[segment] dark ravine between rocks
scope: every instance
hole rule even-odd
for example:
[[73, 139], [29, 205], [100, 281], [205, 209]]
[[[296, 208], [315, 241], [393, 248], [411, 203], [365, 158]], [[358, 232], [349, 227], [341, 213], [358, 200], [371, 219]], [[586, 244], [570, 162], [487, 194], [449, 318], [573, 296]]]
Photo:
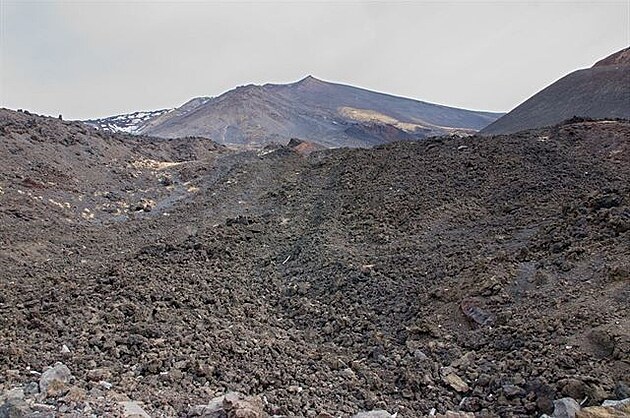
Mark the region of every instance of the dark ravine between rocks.
[[[7, 111], [0, 112], [0, 374], [1, 411], [38, 410], [42, 416], [124, 416], [137, 407], [150, 416], [266, 416], [347, 417], [372, 411], [371, 416], [416, 417], [445, 414], [464, 416], [560, 416], [553, 411], [562, 398], [573, 398], [587, 414], [605, 401], [627, 399], [630, 369], [630, 122], [575, 120], [552, 128], [494, 137], [437, 138], [415, 143], [395, 143], [371, 149], [342, 149], [300, 153], [289, 147], [237, 154], [200, 137], [179, 141], [96, 133], [78, 124]], [[61, 361], [72, 377], [42, 389], [41, 378]]]

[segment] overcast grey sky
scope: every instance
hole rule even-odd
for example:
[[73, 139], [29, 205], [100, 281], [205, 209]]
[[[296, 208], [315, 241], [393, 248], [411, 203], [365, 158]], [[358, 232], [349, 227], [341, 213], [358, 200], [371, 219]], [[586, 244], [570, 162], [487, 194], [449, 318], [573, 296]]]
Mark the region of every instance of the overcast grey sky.
[[1, 28], [0, 106], [53, 115], [62, 114], [68, 119], [98, 117], [134, 111], [176, 107], [194, 96], [217, 95], [238, 85], [293, 82], [310, 73], [319, 78], [451, 106], [506, 112], [539, 90], [572, 70], [591, 66], [595, 61], [630, 44], [630, 0], [581, 2], [465, 1], [452, 2], [394, 1], [222, 1], [26, 1], [0, 0]]

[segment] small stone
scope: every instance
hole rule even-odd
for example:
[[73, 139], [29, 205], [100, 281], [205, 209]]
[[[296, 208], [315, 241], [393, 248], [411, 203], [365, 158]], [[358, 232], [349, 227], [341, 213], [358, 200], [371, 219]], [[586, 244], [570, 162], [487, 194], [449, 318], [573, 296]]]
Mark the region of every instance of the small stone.
[[64, 382], [60, 380], [52, 380], [48, 385], [45, 392], [42, 392], [49, 398], [57, 398], [65, 395], [69, 391], [69, 386]]
[[225, 416], [225, 412], [222, 406], [222, 396], [221, 401], [217, 402], [213, 400], [207, 405], [197, 405], [189, 408], [187, 415], [189, 417], [196, 417], [217, 418], [223, 416]]
[[8, 399], [17, 399], [21, 400], [25, 398], [25, 393], [23, 388], [15, 388], [7, 392], [5, 398]]
[[103, 387], [106, 390], [110, 390], [113, 386], [113, 384], [104, 380], [103, 380], [99, 382], [99, 386]]
[[39, 387], [38, 383], [34, 382], [30, 382], [25, 386], [24, 391], [25, 395], [34, 395], [38, 393], [39, 393]]
[[518, 386], [506, 384], [502, 386], [503, 392], [504, 393], [506, 397], [510, 398], [517, 397], [523, 397], [526, 395], [525, 390], [524, 390]]
[[172, 369], [169, 373], [170, 379], [171, 381], [176, 382], [182, 380], [183, 376], [183, 374], [180, 370], [174, 369]]
[[465, 382], [458, 376], [454, 373], [450, 373], [443, 378], [443, 381], [454, 389], [458, 392], [464, 393], [469, 391], [470, 389], [467, 383]]
[[563, 396], [575, 399], [582, 399], [586, 396], [587, 388], [585, 384], [581, 380], [570, 378], [571, 379], [566, 379], [558, 383], [561, 387], [561, 391], [560, 391]]
[[53, 405], [42, 403], [33, 403], [33, 404], [29, 406], [32, 408], [37, 415], [36, 416], [40, 417], [51, 418], [55, 417], [54, 411], [55, 409], [55, 405]]
[[428, 360], [428, 356], [425, 353], [418, 349], [417, 349], [413, 351], [414, 358], [418, 361], [424, 361]]
[[228, 416], [236, 418], [261, 418], [263, 415], [263, 401], [258, 397], [248, 397], [236, 392], [232, 392], [227, 394], [226, 394], [223, 400], [223, 409], [229, 412]]
[[491, 383], [492, 379], [488, 374], [480, 374], [478, 378], [477, 379], [476, 383], [478, 386], [485, 387], [489, 385]]
[[613, 407], [621, 408], [626, 406], [630, 406], [630, 397], [625, 399], [619, 400], [605, 400], [602, 404], [602, 406], [606, 406]]
[[624, 410], [611, 407], [596, 406], [584, 408], [576, 413], [576, 418], [627, 418], [630, 414], [630, 406]]
[[70, 403], [76, 403], [85, 401], [87, 397], [86, 391], [76, 386], [72, 386], [68, 391], [68, 393], [61, 399], [65, 402]]
[[230, 417], [239, 418], [258, 418], [262, 417], [259, 412], [248, 409], [239, 409], [235, 411], [234, 411], [232, 415], [230, 415]]
[[6, 378], [17, 379], [20, 377], [20, 370], [13, 369], [9, 369], [5, 371], [4, 374]]
[[289, 393], [300, 393], [304, 390], [303, 389], [301, 386], [291, 385], [293, 386], [289, 386], [287, 390], [288, 390]]
[[475, 352], [469, 352], [462, 356], [458, 359], [452, 362], [451, 367], [461, 369], [459, 370], [464, 370], [474, 364], [475, 356]]
[[188, 410], [188, 416], [191, 417], [201, 416], [207, 418], [223, 418], [227, 416], [234, 418], [260, 418], [264, 416], [262, 400], [258, 397], [246, 397], [242, 394], [237, 392], [229, 392], [223, 396], [215, 397], [206, 405], [198, 405], [193, 407]]
[[546, 384], [536, 381], [532, 384], [532, 389], [536, 396], [536, 405], [539, 411], [549, 414], [553, 412], [554, 408], [554, 403], [553, 403], [555, 391], [552, 387]]
[[[585, 397], [588, 397], [590, 402], [599, 404], [612, 396], [612, 393], [606, 390], [599, 384], [592, 383], [587, 386], [587, 391]], [[582, 398], [576, 398], [579, 399], [584, 399]]]
[[300, 295], [306, 295], [311, 287], [311, 284], [307, 282], [300, 282], [297, 286], [297, 290]]
[[104, 398], [105, 396], [104, 392], [101, 389], [97, 387], [92, 387], [89, 391], [89, 396], [92, 398], [98, 399], [100, 398]]
[[513, 378], [512, 381], [514, 385], [520, 386], [525, 385], [526, 381], [525, 380], [520, 373], [516, 373]]
[[615, 396], [619, 399], [623, 399], [630, 398], [630, 387], [626, 384], [625, 383], [620, 381], [615, 386], [614, 393], [615, 391]]
[[471, 412], [477, 412], [481, 410], [482, 406], [481, 401], [479, 398], [475, 397], [463, 397], [461, 403], [460, 401], [459, 407], [462, 411]]
[[131, 401], [123, 401], [118, 404], [123, 407], [123, 417], [128, 418], [151, 418], [148, 414], [137, 402]]
[[111, 391], [111, 393], [108, 393], [106, 397], [109, 400], [111, 400], [115, 402], [121, 402], [130, 401], [130, 399], [126, 394], [122, 394], [114, 391]]
[[390, 418], [394, 417], [391, 414], [384, 410], [374, 410], [372, 411], [364, 412], [360, 412], [354, 415], [352, 418]]
[[554, 401], [554, 410], [552, 416], [554, 418], [575, 418], [577, 413], [580, 409], [580, 405], [572, 398], [562, 398]]
[[432, 377], [429, 373], [425, 373], [422, 378], [422, 383], [427, 386], [432, 385], [430, 386], [434, 385], [434, 381]]
[[22, 399], [12, 398], [14, 399], [7, 399], [0, 407], [0, 418], [21, 418], [31, 416], [32, 412], [30, 408], [26, 402]]
[[110, 379], [112, 375], [110, 370], [106, 368], [95, 368], [97, 369], [88, 370], [86, 376], [88, 380], [93, 381], [101, 381], [105, 380], [106, 381]]
[[63, 344], [61, 349], [61, 353], [64, 354], [70, 354], [71, 352], [67, 345], [65, 344]]
[[465, 299], [460, 303], [460, 308], [465, 315], [470, 321], [470, 322], [479, 326], [493, 325], [496, 320], [496, 316], [490, 313], [491, 312], [486, 311], [480, 307], [477, 301], [470, 299]]
[[342, 376], [348, 379], [354, 379], [356, 376], [354, 372], [351, 368], [347, 368], [343, 370], [342, 369], [341, 374]]

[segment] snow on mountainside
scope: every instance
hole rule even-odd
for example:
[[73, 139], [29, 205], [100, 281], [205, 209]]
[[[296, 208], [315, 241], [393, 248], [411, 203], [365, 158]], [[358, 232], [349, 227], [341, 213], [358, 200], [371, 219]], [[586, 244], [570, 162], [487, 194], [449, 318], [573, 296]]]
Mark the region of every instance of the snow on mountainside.
[[170, 109], [161, 109], [163, 110], [147, 111], [140, 111], [132, 113], [113, 116], [104, 118], [87, 120], [83, 122], [97, 129], [110, 132], [121, 132], [133, 134], [139, 134], [146, 123], [146, 122], [155, 117], [158, 117], [172, 110]]

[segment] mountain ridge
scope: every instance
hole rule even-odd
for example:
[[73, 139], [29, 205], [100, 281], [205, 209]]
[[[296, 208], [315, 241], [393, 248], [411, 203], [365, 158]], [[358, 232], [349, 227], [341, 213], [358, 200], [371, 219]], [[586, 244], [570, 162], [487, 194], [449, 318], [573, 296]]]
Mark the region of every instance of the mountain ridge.
[[371, 146], [396, 140], [415, 140], [437, 135], [457, 133], [462, 134], [474, 133], [499, 117], [500, 113], [476, 111], [445, 106], [327, 81], [308, 75], [300, 80], [286, 84], [267, 83], [262, 85], [250, 84], [239, 86], [218, 96], [194, 98], [179, 107], [160, 114], [145, 121], [135, 129], [135, 133], [170, 138], [186, 136], [205, 136], [224, 144], [247, 146], [261, 146], [273, 142], [286, 143], [292, 138], [299, 138], [332, 148], [341, 146], [360, 147]]
[[595, 63], [592, 67], [574, 71], [564, 76], [535, 94], [508, 113], [481, 130], [480, 134], [506, 134], [528, 129], [540, 128], [553, 125], [574, 117], [580, 117], [600, 119], [611, 118], [618, 118], [625, 119], [630, 118], [630, 48], [625, 48]]

